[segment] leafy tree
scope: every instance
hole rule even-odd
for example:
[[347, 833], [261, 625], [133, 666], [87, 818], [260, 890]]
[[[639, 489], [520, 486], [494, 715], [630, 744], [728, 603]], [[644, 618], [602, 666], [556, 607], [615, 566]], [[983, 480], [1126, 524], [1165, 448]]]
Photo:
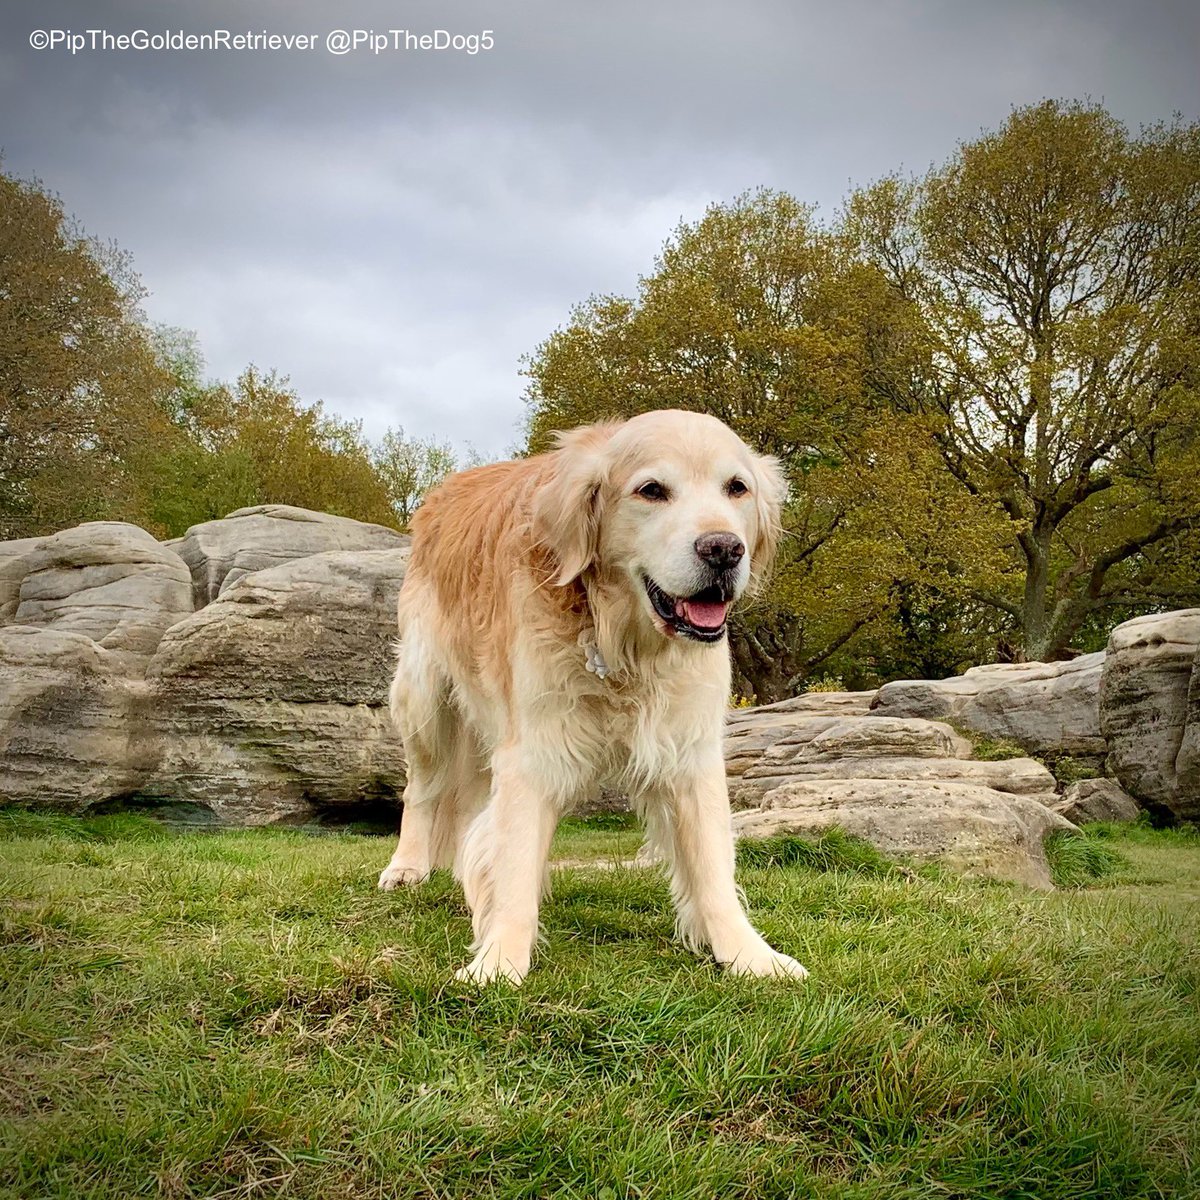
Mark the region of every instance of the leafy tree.
[[164, 426], [155, 398], [167, 382], [136, 308], [143, 292], [124, 257], [85, 238], [70, 225], [59, 201], [36, 184], [0, 174], [0, 537], [28, 536], [99, 517], [138, 519], [142, 496], [128, 464], [138, 449], [162, 434]]
[[[411, 442], [396, 434], [374, 456], [358, 424], [325, 412], [321, 404], [305, 405], [284, 378], [249, 367], [232, 386], [205, 380], [203, 359], [191, 333], [147, 327], [138, 307], [143, 291], [126, 255], [85, 238], [70, 225], [58, 200], [37, 186], [0, 175], [0, 538], [39, 534], [91, 519], [127, 519], [165, 537], [243, 506], [269, 502], [286, 503], [388, 524], [406, 520], [425, 489], [455, 464], [445, 446]], [[400, 452], [407, 452], [412, 474], [401, 486]]]
[[396, 523], [407, 530], [415, 510], [429, 491], [461, 466], [449, 443], [407, 437], [402, 429], [387, 431], [371, 452], [372, 462], [388, 493]]
[[936, 446], [963, 499], [994, 500], [1010, 517], [1010, 570], [1001, 583], [974, 587], [973, 596], [1010, 619], [1027, 658], [1060, 656], [1083, 630], [1131, 608], [1197, 601], [1196, 534], [1200, 509], [1197, 368], [1200, 357], [1200, 125], [1159, 125], [1134, 137], [1099, 107], [1049, 102], [1015, 111], [1000, 131], [961, 147], [953, 159], [916, 183], [891, 177], [851, 198], [845, 229], [913, 310], [914, 355], [879, 385], [899, 409], [930, 419]]
[[375, 469], [359, 424], [324, 413], [321, 403], [305, 406], [284, 378], [249, 367], [232, 387], [202, 381], [202, 362], [189, 340], [174, 338], [159, 349], [172, 366], [175, 385], [162, 398], [173, 431], [155, 462], [143, 464], [142, 473], [156, 481], [148, 506], [151, 523], [168, 533], [179, 534], [192, 524], [222, 516], [236, 508], [265, 503], [284, 503], [391, 525], [396, 522], [386, 484]]
[[858, 262], [837, 238], [816, 225], [809, 210], [784, 194], [761, 191], [709, 209], [699, 223], [679, 226], [634, 299], [597, 297], [576, 308], [567, 327], [552, 334], [527, 362], [529, 450], [545, 449], [552, 430], [668, 406], [709, 412], [725, 421], [750, 443], [782, 458], [791, 486], [784, 543], [772, 587], [745, 609], [730, 636], [740, 687], [764, 701], [788, 694], [894, 606], [898, 581], [913, 579], [930, 589], [963, 574], [963, 560], [995, 552], [994, 515], [987, 505], [960, 504], [952, 543], [940, 507], [947, 485], [921, 418], [899, 415], [878, 399], [877, 374], [902, 374], [912, 314], [877, 269]]

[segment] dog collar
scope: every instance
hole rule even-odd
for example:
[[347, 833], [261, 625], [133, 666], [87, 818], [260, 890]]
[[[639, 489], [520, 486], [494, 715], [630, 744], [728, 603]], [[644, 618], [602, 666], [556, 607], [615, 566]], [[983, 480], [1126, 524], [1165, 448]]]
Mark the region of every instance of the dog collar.
[[585, 654], [585, 662], [586, 670], [596, 675], [599, 679], [604, 680], [610, 672], [610, 668], [605, 661], [593, 637], [586, 633], [581, 635], [580, 642]]

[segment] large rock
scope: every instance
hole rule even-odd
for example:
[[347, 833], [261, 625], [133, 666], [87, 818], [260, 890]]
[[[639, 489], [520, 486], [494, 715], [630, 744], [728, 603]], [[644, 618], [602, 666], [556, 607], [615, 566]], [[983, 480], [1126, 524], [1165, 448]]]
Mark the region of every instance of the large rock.
[[1054, 800], [1055, 782], [1047, 768], [1028, 757], [982, 762], [970, 758], [970, 745], [946, 724], [922, 719], [853, 715], [870, 711], [865, 701], [856, 707], [837, 697], [822, 714], [819, 700], [784, 711], [777, 706], [735, 711], [730, 717], [725, 741], [731, 800], [736, 809], [758, 805], [768, 792], [792, 781], [864, 779], [972, 783], [1010, 794]]
[[866, 840], [883, 852], [921, 861], [939, 861], [967, 874], [1007, 879], [1041, 889], [1053, 886], [1043, 847], [1046, 836], [1056, 830], [1074, 832], [1075, 826], [1032, 797], [1000, 793], [990, 788], [963, 782], [906, 782], [859, 779], [788, 783], [768, 793], [759, 807], [734, 815], [735, 835], [759, 838], [782, 834], [814, 835], [836, 827]]
[[1185, 726], [1176, 763], [1175, 812], [1180, 819], [1194, 821], [1200, 820], [1200, 649], [1198, 649], [1193, 665], [1189, 683]]
[[394, 807], [405, 780], [401, 745], [390, 724], [385, 700], [394, 665], [395, 605], [409, 552], [403, 549], [319, 553], [248, 575], [224, 587], [219, 598], [169, 631], [149, 667], [145, 729], [158, 763], [155, 785], [174, 801], [204, 807], [219, 821], [245, 825], [315, 819], [341, 807], [350, 811], [373, 804]]
[[740, 837], [763, 837], [781, 833], [816, 834], [836, 826], [864, 838], [884, 852], [919, 860], [940, 860], [960, 870], [1041, 887], [1051, 886], [1042, 841], [1051, 830], [1075, 828], [1047, 807], [1057, 800], [1054, 778], [1043, 765], [1027, 757], [988, 762], [973, 760], [969, 743], [944, 722], [879, 715], [870, 708], [873, 694], [817, 694], [758, 709], [736, 710], [727, 720], [726, 755], [735, 830]]
[[[409, 540], [393, 530], [283, 506], [261, 506], [193, 529], [183, 538], [163, 545], [137, 526], [102, 521], [0, 547], [0, 800], [77, 812], [104, 806], [163, 804], [174, 814], [236, 824], [319, 816], [340, 805], [394, 813], [404, 768], [384, 705], [392, 668], [396, 600]], [[201, 602], [220, 596], [199, 613], [193, 613], [193, 590]]]
[[880, 688], [874, 702], [875, 714], [948, 721], [960, 727], [992, 738], [1012, 740], [1032, 754], [1102, 757], [1106, 750], [1099, 719], [1099, 688], [1105, 655], [1101, 651], [1065, 662], [1047, 663], [995, 664], [970, 669], [960, 676], [934, 681], [895, 681]]
[[77, 812], [137, 791], [148, 778], [152, 765], [132, 742], [133, 714], [140, 700], [141, 674], [167, 628], [191, 613], [191, 580], [182, 561], [136, 525], [97, 521], [49, 536], [0, 543], [0, 802]]
[[267, 504], [238, 509], [224, 518], [191, 527], [183, 537], [166, 544], [185, 561], [191, 573], [195, 608], [199, 609], [217, 599], [222, 590], [248, 574], [313, 554], [336, 551], [391, 550], [407, 547], [410, 538], [390, 528], [287, 505]]
[[93, 805], [136, 791], [148, 777], [151, 766], [131, 744], [132, 716], [140, 684], [130, 679], [118, 656], [83, 634], [11, 624], [0, 629], [0, 802], [78, 813]]
[[1077, 826], [1099, 821], [1112, 822], [1132, 822], [1140, 815], [1140, 806], [1117, 783], [1109, 779], [1088, 779], [1076, 782], [1066, 789], [1061, 799], [1052, 805], [1055, 811]]
[[190, 576], [180, 558], [139, 527], [119, 522], [95, 522], [75, 527], [42, 539], [18, 555], [7, 559], [10, 584], [19, 571], [11, 623], [81, 635], [112, 652], [115, 668], [131, 674], [141, 673], [166, 629], [192, 612]]
[[1108, 767], [1123, 787], [1154, 815], [1165, 820], [1200, 820], [1200, 608], [1139, 617], [1118, 626], [1110, 636], [1102, 682], [1100, 705], [1101, 727], [1109, 745]]
[[20, 586], [27, 571], [26, 558], [44, 539], [34, 537], [0, 542], [0, 626], [13, 622], [19, 602]]

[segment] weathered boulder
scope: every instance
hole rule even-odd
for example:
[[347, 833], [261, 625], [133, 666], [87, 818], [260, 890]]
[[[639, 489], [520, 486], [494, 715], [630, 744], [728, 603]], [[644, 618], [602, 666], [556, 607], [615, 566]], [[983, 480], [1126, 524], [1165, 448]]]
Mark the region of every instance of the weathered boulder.
[[0, 802], [49, 807], [72, 813], [138, 790], [152, 768], [131, 738], [141, 673], [166, 629], [191, 612], [191, 578], [180, 559], [135, 525], [97, 521], [49, 536], [0, 543]]
[[757, 720], [767, 716], [794, 714], [813, 714], [823, 716], [866, 716], [871, 711], [877, 691], [828, 692], [818, 691], [808, 692], [773, 703], [749, 708], [731, 710], [730, 721], [734, 721], [741, 715], [753, 715]]
[[1099, 689], [1105, 655], [1101, 651], [1065, 662], [1047, 663], [994, 664], [973, 668], [960, 676], [934, 681], [895, 681], [880, 688], [872, 706], [875, 714], [942, 720], [986, 736], [1013, 740], [1029, 753], [1102, 757], [1106, 750], [1099, 719]]
[[0, 626], [0, 802], [78, 813], [90, 806], [135, 791], [148, 778], [151, 766], [131, 743], [132, 716], [140, 685], [130, 678], [118, 655], [83, 634], [21, 625]]
[[[730, 716], [725, 741], [731, 800], [735, 808], [756, 806], [768, 792], [792, 781], [864, 779], [974, 783], [1006, 793], [1054, 799], [1055, 781], [1046, 767], [1028, 757], [982, 762], [970, 758], [970, 745], [946, 724], [920, 719], [854, 715], [855, 708], [838, 697], [823, 715], [815, 698], [805, 707], [781, 711], [778, 706], [736, 711]], [[863, 713], [870, 711], [864, 701], [856, 710]]]
[[394, 664], [395, 606], [409, 552], [400, 549], [318, 553], [228, 582], [218, 599], [168, 631], [148, 669], [144, 727], [157, 764], [155, 786], [177, 803], [204, 806], [218, 821], [244, 825], [312, 819], [337, 808], [395, 804], [404, 782], [402, 747], [390, 724], [385, 700]]
[[267, 569], [292, 560], [324, 552], [401, 549], [409, 544], [409, 537], [390, 528], [287, 505], [267, 504], [238, 509], [224, 518], [196, 525], [167, 545], [185, 561], [191, 573], [195, 608], [199, 609], [217, 599], [222, 590], [249, 573]]
[[[87, 524], [49, 536], [0, 545], [0, 800], [77, 812], [98, 806], [162, 803], [173, 811], [237, 825], [306, 817], [345, 803], [394, 812], [404, 770], [384, 705], [391, 674], [396, 600], [409, 540], [391, 529], [281, 506], [261, 506], [194, 529], [177, 542], [162, 544], [136, 526], [107, 522]], [[199, 614], [192, 611], [194, 585], [201, 601], [222, 595]], [[263, 562], [283, 564], [247, 576]]]
[[1107, 779], [1088, 779], [1076, 782], [1067, 788], [1060, 799], [1051, 806], [1055, 811], [1077, 826], [1099, 821], [1116, 822], [1130, 822], [1135, 820], [1141, 812], [1139, 805], [1114, 781]]
[[116, 522], [92, 522], [40, 539], [18, 556], [7, 558], [11, 578], [20, 572], [12, 623], [84, 636], [110, 652], [117, 668], [136, 675], [144, 668], [166, 629], [192, 612], [190, 576], [181, 560], [138, 526]]
[[757, 808], [734, 814], [735, 835], [759, 838], [782, 834], [814, 835], [835, 827], [867, 840], [882, 852], [921, 861], [939, 861], [966, 874], [1007, 879], [1041, 889], [1053, 886], [1044, 850], [1045, 836], [1056, 830], [1071, 832], [1076, 827], [1033, 797], [1002, 793], [980, 785], [958, 782], [922, 782], [857, 779], [788, 783], [768, 793]]
[[938, 859], [964, 871], [1048, 888], [1051, 879], [1041, 842], [1050, 830], [1074, 828], [1047, 807], [1057, 800], [1053, 775], [1030, 757], [981, 762], [971, 758], [971, 745], [947, 724], [926, 719], [882, 716], [870, 707], [873, 694], [816, 694], [764, 708], [733, 711], [727, 723], [726, 756], [735, 831], [740, 837], [763, 837], [781, 833], [815, 834], [836, 826], [869, 840], [883, 852], [924, 860]]
[[1200, 820], [1200, 608], [1139, 617], [1115, 627], [1109, 639], [1099, 702], [1101, 727], [1109, 747], [1108, 767], [1123, 787], [1154, 815], [1167, 820]]
[[27, 572], [25, 561], [30, 553], [44, 540], [36, 537], [0, 542], [0, 626], [12, 623], [18, 606], [21, 582]]
[[1184, 730], [1176, 760], [1176, 777], [1175, 800], [1177, 814], [1181, 819], [1193, 821], [1200, 820], [1200, 649], [1198, 649], [1190, 677]]

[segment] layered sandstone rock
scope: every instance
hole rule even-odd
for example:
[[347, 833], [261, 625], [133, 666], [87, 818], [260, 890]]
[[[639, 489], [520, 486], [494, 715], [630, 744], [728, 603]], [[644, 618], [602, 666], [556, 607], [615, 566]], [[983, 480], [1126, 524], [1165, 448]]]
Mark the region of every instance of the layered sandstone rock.
[[401, 549], [409, 544], [408, 536], [386, 527], [286, 505], [268, 504], [238, 509], [226, 517], [191, 527], [184, 536], [167, 544], [183, 559], [191, 573], [195, 608], [201, 608], [218, 598], [223, 589], [250, 573], [322, 552]]
[[1052, 887], [1044, 846], [1045, 837], [1053, 831], [1076, 832], [1075, 826], [1034, 797], [1003, 793], [981, 785], [959, 782], [921, 782], [865, 779], [786, 783], [766, 794], [759, 806], [734, 815], [735, 835], [760, 838], [782, 834], [815, 835], [835, 827], [865, 839], [885, 854], [901, 856], [916, 862], [939, 862], [964, 873], [1012, 881], [1038, 888]]
[[137, 791], [149, 778], [151, 765], [130, 746], [140, 683], [129, 676], [115, 654], [85, 635], [51, 629], [11, 625], [0, 628], [0, 801], [45, 807], [72, 815]]
[[1107, 749], [1100, 726], [1099, 695], [1104, 653], [1094, 653], [1065, 662], [986, 665], [970, 669], [962, 675], [935, 681], [895, 681], [880, 688], [873, 708], [876, 714], [948, 721], [957, 726], [988, 737], [1014, 741], [1029, 753], [1102, 758]]
[[1108, 744], [1108, 768], [1124, 788], [1154, 815], [1166, 820], [1200, 821], [1200, 608], [1144, 616], [1121, 624], [1110, 635], [1104, 667], [1100, 701], [1101, 727]]
[[786, 833], [809, 836], [837, 827], [868, 840], [883, 852], [919, 861], [941, 861], [961, 871], [1046, 887], [1051, 883], [1042, 843], [1048, 832], [1075, 828], [1047, 806], [1057, 801], [1054, 778], [1045, 767], [1028, 757], [986, 762], [972, 759], [970, 744], [945, 723], [925, 719], [878, 716], [871, 693], [812, 694], [765, 708], [735, 711], [729, 721], [725, 746], [736, 835], [757, 838]]
[[374, 801], [395, 805], [404, 782], [402, 748], [385, 709], [394, 660], [395, 606], [409, 551], [402, 549], [319, 553], [245, 576], [224, 588], [219, 598], [168, 631], [147, 671], [146, 737], [155, 743], [156, 787], [175, 800], [209, 809], [220, 822], [245, 825], [306, 820], [342, 806], [350, 808]]
[[137, 526], [115, 522], [93, 522], [37, 540], [16, 559], [9, 559], [10, 583], [19, 570], [11, 624], [82, 635], [112, 653], [116, 666], [131, 675], [141, 674], [166, 630], [192, 612], [190, 575], [179, 557]]
[[[177, 542], [162, 544], [134, 525], [93, 522], [47, 537], [0, 544], [0, 801], [77, 812], [126, 804], [160, 807], [169, 814], [239, 825], [327, 816], [373, 804], [379, 812], [397, 814], [404, 764], [384, 706], [391, 675], [396, 600], [407, 556], [408, 538], [392, 530], [282, 506], [263, 506], [194, 529]], [[217, 598], [193, 613], [193, 593]], [[281, 564], [250, 573], [264, 561]], [[176, 550], [190, 554], [192, 570]]]
[[1088, 779], [1071, 784], [1053, 806], [1054, 810], [1077, 826], [1099, 821], [1114, 822], [1128, 822], [1136, 820], [1141, 811], [1139, 805], [1115, 781], [1108, 779]]

